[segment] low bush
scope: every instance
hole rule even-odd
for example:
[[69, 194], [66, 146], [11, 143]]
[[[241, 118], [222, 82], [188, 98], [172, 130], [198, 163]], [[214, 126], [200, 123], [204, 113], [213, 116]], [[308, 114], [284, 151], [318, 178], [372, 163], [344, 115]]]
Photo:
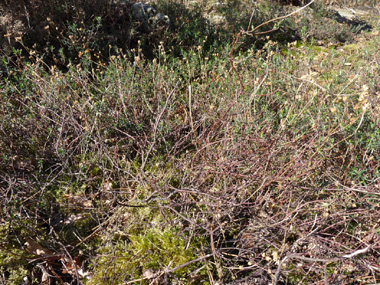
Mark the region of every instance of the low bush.
[[[57, 42], [34, 48], [30, 45], [31, 33], [15, 43], [13, 54], [3, 55], [1, 84], [0, 195], [0, 280], [4, 283], [49, 283], [94, 284], [163, 283], [190, 284], [239, 283], [243, 282], [305, 284], [322, 282], [375, 283], [379, 280], [378, 230], [377, 232], [380, 145], [379, 141], [378, 25], [359, 34], [349, 31], [352, 42], [338, 42], [324, 30], [311, 32], [313, 22], [303, 18], [299, 21], [289, 18], [279, 24], [269, 23], [258, 32], [274, 30], [272, 34], [258, 35], [233, 25], [234, 18], [249, 28], [250, 13], [240, 13], [239, 3], [231, 2], [231, 10], [221, 7], [233, 34], [224, 28], [211, 25], [205, 17], [202, 5], [192, 7], [170, 2], [157, 3], [158, 10], [173, 16], [172, 35], [167, 31], [157, 36], [135, 29], [129, 18], [128, 44], [117, 35], [111, 43], [99, 40], [98, 36], [115, 35], [120, 23], [110, 28], [114, 15], [100, 9], [105, 3], [79, 9], [79, 1], [67, 6], [57, 0], [54, 7], [69, 18], [50, 19], [63, 29]], [[264, 3], [262, 13], [253, 26], [289, 12], [290, 7], [272, 6]], [[26, 9], [38, 8], [47, 13], [38, 2], [32, 2]], [[323, 19], [323, 13], [311, 9], [315, 19]], [[296, 37], [285, 34], [291, 30]], [[14, 8], [21, 9], [21, 1]]]

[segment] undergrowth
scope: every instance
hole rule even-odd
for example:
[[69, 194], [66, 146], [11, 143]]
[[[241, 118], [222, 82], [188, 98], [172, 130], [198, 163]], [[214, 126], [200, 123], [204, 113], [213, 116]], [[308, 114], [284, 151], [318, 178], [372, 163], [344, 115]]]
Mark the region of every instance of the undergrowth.
[[[0, 211], [0, 282], [6, 284], [54, 284], [222, 284], [258, 283], [263, 284], [360, 283], [376, 283], [379, 279], [379, 257], [378, 208], [380, 143], [379, 26], [375, 19], [362, 31], [348, 22], [339, 23], [330, 17], [326, 7], [318, 2], [298, 19], [292, 17], [264, 26], [255, 34], [247, 32], [263, 22], [288, 13], [294, 8], [267, 3], [251, 5], [242, 12], [239, 0], [217, 9], [226, 19], [225, 27], [212, 25], [203, 15], [208, 3], [191, 6], [169, 2], [159, 2], [156, 7], [173, 18], [171, 30], [147, 32], [140, 29], [126, 15], [108, 13], [113, 6], [103, 2], [79, 9], [80, 1], [65, 6], [61, 1], [55, 1], [56, 15], [48, 9], [42, 11], [49, 19], [27, 33], [18, 25], [13, 36], [10, 30], [8, 45], [3, 55], [1, 68]], [[44, 33], [47, 44], [32, 41], [36, 32]], [[33, 26], [37, 10], [29, 10], [29, 25]], [[26, 9], [40, 9], [39, 2], [32, 1]], [[6, 23], [16, 22], [17, 17], [14, 13]], [[21, 0], [13, 9], [21, 13]], [[325, 22], [318, 31], [313, 24]]]

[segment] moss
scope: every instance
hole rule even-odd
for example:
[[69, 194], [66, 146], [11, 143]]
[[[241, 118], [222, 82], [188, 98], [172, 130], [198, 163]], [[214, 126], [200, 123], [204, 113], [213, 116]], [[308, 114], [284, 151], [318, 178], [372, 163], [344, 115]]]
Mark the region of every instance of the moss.
[[[94, 268], [96, 273], [92, 282], [95, 284], [103, 283], [108, 284], [115, 282], [119, 284], [125, 281], [142, 278], [144, 274], [147, 270], [151, 270], [156, 273], [165, 269], [170, 269], [190, 261], [196, 258], [194, 251], [191, 247], [187, 248], [184, 240], [175, 231], [168, 229], [161, 230], [157, 228], [153, 228], [139, 234], [131, 235], [128, 236], [128, 241], [122, 240], [108, 243], [98, 251], [98, 256], [95, 262]], [[177, 278], [186, 278], [194, 267], [195, 263], [179, 269], [172, 274]]]
[[[28, 270], [23, 267], [24, 266], [18, 265], [17, 267], [13, 267], [11, 268], [7, 266], [3, 267], [4, 266], [0, 266], [0, 272], [1, 272], [7, 276], [7, 283], [5, 284], [22, 284], [23, 282], [23, 278], [30, 275]], [[0, 252], [0, 259], [4, 258]], [[0, 277], [0, 282], [1, 280], [1, 275]]]
[[0, 239], [2, 242], [0, 245], [0, 282], [3, 281], [4, 276], [6, 278], [7, 284], [21, 284], [24, 277], [29, 275], [28, 271], [26, 267], [28, 264], [25, 258], [25, 253], [22, 249], [18, 249], [14, 244], [3, 247], [3, 242], [9, 240], [9, 235], [7, 231], [7, 223], [2, 223], [4, 224], [0, 224]]

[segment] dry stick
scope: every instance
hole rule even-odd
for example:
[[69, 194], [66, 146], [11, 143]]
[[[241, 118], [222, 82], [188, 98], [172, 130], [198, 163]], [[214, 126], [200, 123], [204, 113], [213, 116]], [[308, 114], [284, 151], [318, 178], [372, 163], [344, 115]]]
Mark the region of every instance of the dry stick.
[[[261, 32], [255, 32], [257, 29], [267, 24], [271, 23], [275, 21], [282, 20], [290, 17], [304, 9], [312, 4], [316, 0], [312, 0], [311, 2], [287, 15], [269, 20], [259, 25], [252, 30], [248, 31], [240, 30], [240, 31], [236, 37], [236, 39], [232, 46], [230, 53], [230, 62], [232, 70], [235, 72], [239, 80], [240, 86], [240, 90], [239, 94], [242, 94], [244, 90], [244, 86], [240, 75], [237, 71], [234, 65], [233, 58], [232, 60], [232, 55], [234, 51], [236, 45], [239, 40], [239, 39], [243, 34], [251, 36], [255, 35], [259, 35], [266, 34], [272, 32], [277, 29], [272, 29], [267, 31]], [[251, 19], [252, 19], [253, 16], [251, 16]], [[250, 21], [251, 24], [251, 20]]]
[[179, 269], [187, 266], [191, 264], [208, 258], [214, 256], [214, 253], [210, 254], [209, 254], [199, 258], [192, 260], [186, 263], [180, 265], [176, 267], [169, 270], [165, 270], [165, 273], [170, 273], [175, 271]]
[[190, 83], [188, 87], [189, 91], [189, 110], [190, 122], [193, 135], [195, 135], [194, 125], [193, 121], [192, 110], [192, 88]]
[[74, 275], [76, 278], [77, 284], [83, 285], [83, 282], [80, 281], [78, 270], [78, 267], [80, 267], [80, 265], [76, 263], [69, 252], [66, 247], [63, 243], [59, 242], [59, 244], [64, 250], [66, 254], [66, 257], [68, 257], [71, 263], [71, 266], [75, 269], [74, 274], [71, 272], [69, 271], [71, 271], [66, 265], [64, 261], [61, 261], [62, 263], [63, 268], [72, 276]]
[[[240, 90], [239, 95], [243, 93], [244, 87], [240, 74], [237, 71], [233, 63], [232, 55], [235, 47], [241, 35], [245, 34], [250, 36], [269, 33], [277, 29], [272, 29], [267, 31], [261, 32], [257, 32], [255, 33], [256, 30], [261, 27], [272, 22], [280, 20], [285, 19], [299, 12], [312, 4], [315, 0], [312, 0], [311, 2], [295, 11], [287, 15], [272, 19], [259, 25], [253, 29], [249, 31], [244, 31], [243, 29], [239, 32], [233, 45], [230, 52], [230, 61], [231, 67], [238, 77], [240, 85]], [[253, 16], [253, 11], [252, 14]], [[251, 18], [252, 20], [252, 15]], [[251, 24], [251, 19], [250, 22]]]
[[218, 273], [219, 280], [221, 280], [223, 276], [223, 275], [220, 263], [218, 261], [215, 256], [216, 256], [216, 251], [214, 242], [214, 238], [213, 237], [214, 231], [211, 231], [210, 236], [210, 241], [212, 253], [213, 256], [214, 254], [214, 259], [216, 268]]
[[[335, 180], [335, 184], [336, 183], [340, 186], [342, 186], [342, 188], [329, 188], [325, 190], [330, 191], [341, 191], [343, 187], [344, 190], [348, 190], [361, 193], [375, 195], [380, 195], [380, 192], [374, 192], [366, 191], [361, 189], [357, 189], [352, 187], [348, 187], [339, 182], [340, 181]], [[376, 188], [374, 186], [373, 188], [369, 188], [369, 189], [373, 189], [376, 190]], [[367, 189], [368, 187], [364, 188]]]
[[[215, 256], [217, 255], [214, 243], [213, 235], [215, 231], [222, 227], [220, 226], [222, 225], [218, 226], [212, 230], [210, 230], [207, 228], [202, 226], [187, 218], [181, 214], [173, 208], [169, 206], [165, 206], [164, 208], [166, 208], [174, 212], [183, 219], [196, 226], [198, 226], [202, 228], [207, 231], [210, 235], [210, 242], [211, 246], [212, 254], [209, 254], [209, 256]], [[217, 269], [220, 280], [222, 277], [222, 273], [219, 262], [215, 259], [215, 262]], [[173, 269], [172, 269], [173, 271], [175, 270]]]
[[[265, 74], [260, 82], [257, 87], [254, 87], [254, 91], [251, 95], [250, 102], [250, 104], [251, 106], [254, 100], [257, 95], [258, 90], [260, 89], [262, 84], [263, 84], [267, 77], [269, 73], [269, 67], [268, 67]], [[271, 94], [273, 94], [278, 91], [276, 91]], [[254, 107], [256, 105], [255, 103]], [[256, 110], [256, 108], [253, 109]], [[254, 111], [255, 113], [257, 112], [255, 111]], [[262, 96], [261, 94], [260, 96]]]
[[[218, 124], [219, 123], [223, 121], [228, 114], [229, 116], [229, 112], [235, 104], [234, 102], [231, 106], [229, 106], [223, 115], [215, 122], [214, 123], [212, 127], [211, 127], [206, 140], [208, 144], [209, 140], [209, 137], [211, 133], [216, 127]], [[194, 165], [195, 157], [200, 153], [202, 149], [206, 149], [209, 146], [216, 143], [217, 142], [212, 142], [214, 143], [210, 143], [198, 150], [196, 153], [193, 157], [191, 162], [191, 166], [193, 169]], [[231, 140], [229, 139], [223, 139], [218, 142], [221, 142], [225, 140]]]
[[253, 29], [253, 30], [245, 32], [245, 33], [249, 35], [253, 35], [255, 34], [254, 31], [263, 26], [269, 23], [280, 20], [285, 19], [299, 12], [305, 8], [311, 5], [315, 0], [312, 0], [311, 2], [295, 11], [287, 15], [283, 16], [273, 19], [270, 20], [261, 24]]
[[179, 84], [179, 81], [178, 81], [173, 89], [168, 96], [166, 100], [165, 104], [157, 118], [154, 125], [153, 136], [153, 141], [145, 156], [145, 160], [143, 156], [142, 158], [142, 162], [143, 160], [140, 170], [141, 168], [141, 173], [143, 173], [144, 169], [150, 154], [153, 148], [156, 143], [157, 137], [157, 133], [158, 125], [160, 122], [162, 117], [165, 112], [170, 99], [171, 99], [171, 97], [177, 89]]
[[333, 145], [333, 146], [326, 150], [326, 152], [327, 152], [334, 148], [339, 144], [344, 141], [346, 141], [350, 138], [355, 135], [361, 126], [363, 122], [366, 111], [363, 111], [360, 122], [359, 123], [357, 127], [353, 133], [347, 137], [344, 138]]
[[[239, 94], [240, 96], [243, 92], [244, 88], [240, 74], [238, 73], [233, 63], [232, 55], [235, 47], [239, 39], [242, 34], [242, 31], [240, 31], [237, 36], [235, 42], [234, 42], [230, 52], [230, 61], [231, 67], [238, 77], [238, 78], [240, 85], [240, 90]], [[231, 77], [231, 74], [230, 75]]]
[[338, 96], [342, 94], [344, 90], [356, 80], [359, 76], [358, 74], [356, 75], [355, 75], [353, 79], [351, 79], [341, 91], [337, 94]]
[[339, 260], [352, 258], [360, 254], [362, 254], [368, 252], [370, 248], [371, 250], [371, 245], [368, 245], [366, 248], [358, 250], [350, 254], [346, 254], [339, 257], [322, 259], [324, 258], [311, 258], [302, 256], [295, 254], [290, 254], [284, 257], [279, 264], [278, 268], [277, 268], [274, 280], [274, 285], [278, 284], [278, 280], [281, 270], [282, 264], [288, 259], [294, 258], [310, 262], [326, 262], [326, 263], [339, 261]]
[[314, 85], [322, 90], [322, 91], [327, 92], [327, 89], [321, 86], [315, 82], [313, 82], [313, 81], [302, 78], [301, 78], [287, 74], [280, 71], [278, 71], [276, 72], [284, 75], [295, 79], [301, 81], [309, 83]]
[[210, 257], [214, 255], [215, 254], [209, 254], [196, 259], [195, 259], [180, 265], [169, 270], [165, 269], [164, 271], [160, 271], [155, 274], [151, 277], [145, 277], [127, 282], [123, 284], [131, 284], [140, 281], [148, 279], [152, 279], [162, 275], [162, 274], [166, 274], [171, 273], [179, 269], [187, 266], [191, 264], [196, 262], [201, 261]]

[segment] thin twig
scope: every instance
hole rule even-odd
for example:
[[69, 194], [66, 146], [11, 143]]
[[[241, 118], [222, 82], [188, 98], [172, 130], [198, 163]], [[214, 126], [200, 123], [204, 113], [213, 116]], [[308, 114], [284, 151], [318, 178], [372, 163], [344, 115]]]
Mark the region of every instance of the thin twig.
[[[312, 4], [315, 0], [312, 0], [311, 2], [295, 11], [291, 13], [284, 16], [278, 17], [265, 22], [259, 25], [253, 29], [249, 31], [240, 30], [240, 31], [237, 35], [235, 40], [233, 44], [229, 56], [230, 54], [230, 62], [232, 70], [237, 74], [240, 85], [240, 90], [239, 95], [241, 95], [242, 94], [244, 90], [244, 86], [240, 75], [237, 71], [234, 65], [232, 56], [236, 45], [237, 44], [239, 39], [243, 34], [251, 36], [256, 35], [260, 35], [272, 32], [276, 30], [275, 28], [264, 32], [254, 32], [257, 30], [261, 27], [272, 22], [288, 18], [304, 9]], [[252, 13], [253, 14], [254, 10]]]
[[361, 254], [368, 252], [371, 248], [371, 245], [368, 245], [366, 248], [358, 250], [350, 254], [346, 254], [339, 257], [331, 258], [311, 258], [294, 254], [290, 254], [284, 257], [280, 262], [276, 271], [276, 273], [274, 279], [274, 285], [278, 284], [278, 280], [281, 270], [281, 268], [283, 264], [287, 259], [291, 259], [293, 258], [309, 262], [323, 262], [327, 263], [334, 262], [344, 259], [349, 259]]
[[131, 284], [139, 281], [143, 281], [143, 280], [156, 278], [164, 274], [172, 273], [173, 272], [177, 270], [187, 266], [196, 262], [201, 261], [208, 258], [213, 256], [215, 254], [209, 254], [204, 256], [203, 256], [185, 263], [175, 267], [169, 270], [166, 270], [160, 271], [153, 275], [154, 276], [145, 277], [138, 279], [133, 280], [125, 283], [123, 284]]
[[256, 30], [261, 27], [272, 22], [288, 18], [304, 9], [312, 4], [315, 0], [312, 0], [311, 2], [307, 4], [295, 11], [294, 11], [291, 13], [284, 16], [278, 17], [270, 20], [261, 24], [253, 29], [254, 30], [243, 32], [246, 34], [250, 35], [254, 35]]
[[166, 110], [168, 104], [171, 97], [174, 93], [178, 87], [179, 83], [179, 81], [178, 81], [173, 89], [168, 96], [166, 100], [165, 104], [162, 109], [155, 122], [153, 132], [153, 141], [150, 146], [150, 147], [147, 152], [141, 166], [141, 173], [143, 173], [145, 166], [148, 160], [150, 154], [153, 149], [154, 145], [156, 144], [157, 134], [158, 125], [161, 120], [162, 117]]

